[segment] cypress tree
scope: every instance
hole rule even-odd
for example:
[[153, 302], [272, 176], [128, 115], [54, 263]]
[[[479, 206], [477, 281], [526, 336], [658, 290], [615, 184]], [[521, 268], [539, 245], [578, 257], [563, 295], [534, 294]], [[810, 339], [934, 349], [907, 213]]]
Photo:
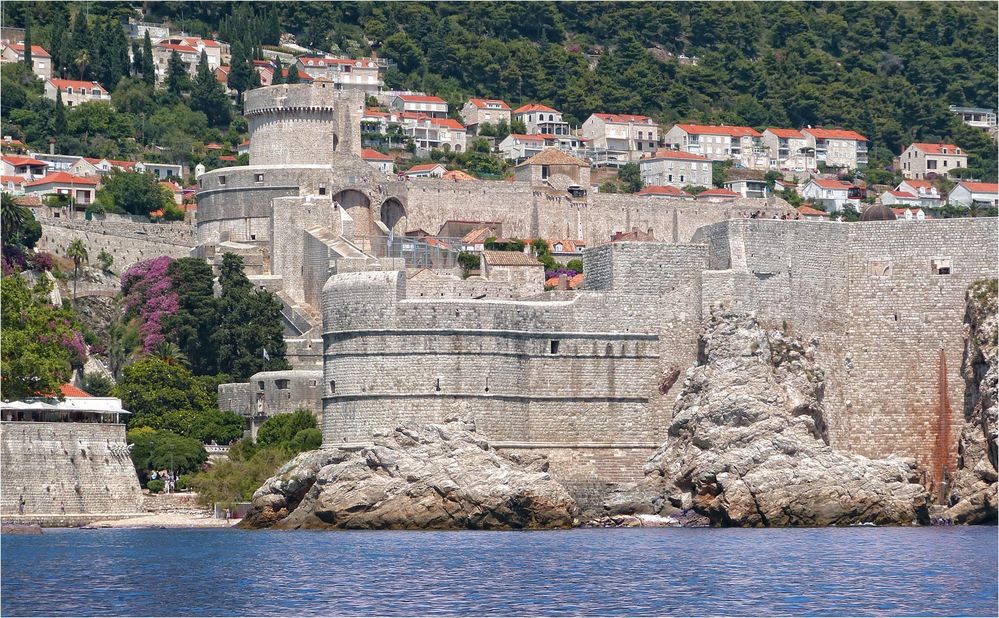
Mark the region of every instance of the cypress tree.
[[143, 62], [141, 70], [144, 82], [150, 86], [155, 85], [156, 78], [152, 47], [150, 36], [148, 30], [144, 34], [142, 58]]
[[109, 16], [105, 21], [108, 39], [109, 55], [108, 83], [104, 84], [110, 92], [122, 78], [129, 76], [129, 43], [124, 31], [117, 19]]
[[136, 77], [141, 74], [144, 63], [142, 52], [138, 42], [134, 40], [131, 43], [131, 53], [132, 57], [131, 74]]
[[61, 95], [61, 90], [57, 90], [57, 95], [55, 103], [55, 110], [53, 120], [53, 126], [56, 137], [61, 137], [66, 133], [67, 127], [67, 123], [65, 114], [65, 110]]
[[191, 91], [191, 109], [204, 112], [213, 126], [224, 127], [228, 125], [231, 120], [231, 104], [228, 97], [220, 84], [216, 79], [209, 67], [206, 53], [203, 50]]
[[24, 43], [24, 62], [29, 69], [33, 71], [32, 48], [31, 25], [32, 25], [30, 12], [26, 12], [25, 17], [25, 31], [23, 45]]
[[283, 68], [282, 63], [279, 56], [275, 61], [275, 65], [274, 74], [272, 80], [272, 85], [283, 83]]
[[290, 84], [296, 84], [300, 83], [300, 80], [296, 64], [291, 64], [288, 70], [287, 83]]
[[168, 64], [167, 76], [166, 81], [168, 91], [176, 96], [180, 96], [188, 80], [187, 68], [178, 52], [175, 49], [171, 54]]
[[[52, 29], [49, 50], [53, 75], [55, 77], [61, 77], [66, 62], [64, 56], [64, 52], [66, 48], [66, 24], [62, 16], [57, 14]], [[60, 3], [56, 3], [56, 6], [64, 6]]]
[[79, 72], [79, 77], [81, 80], [85, 79], [89, 72], [89, 68], [92, 63], [90, 42], [91, 36], [87, 19], [83, 11], [79, 11], [74, 18], [72, 32], [70, 39], [66, 64], [75, 66]]

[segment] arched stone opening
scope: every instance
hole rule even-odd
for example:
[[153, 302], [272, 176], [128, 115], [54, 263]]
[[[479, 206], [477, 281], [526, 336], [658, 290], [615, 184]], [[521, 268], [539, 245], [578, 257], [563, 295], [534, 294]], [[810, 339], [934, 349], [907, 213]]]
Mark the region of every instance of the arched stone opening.
[[352, 189], [347, 189], [339, 192], [332, 196], [333, 201], [341, 206], [353, 220], [354, 224], [354, 232], [355, 236], [367, 237], [371, 235], [372, 226], [372, 215], [370, 211], [370, 201], [366, 194], [358, 190]]
[[339, 143], [338, 137], [334, 132], [331, 136], [331, 144], [333, 152], [337, 151], [338, 141]]
[[380, 221], [396, 236], [403, 236], [406, 231], [406, 221], [407, 217], [405, 208], [401, 202], [395, 198], [389, 198], [381, 205], [380, 214]]

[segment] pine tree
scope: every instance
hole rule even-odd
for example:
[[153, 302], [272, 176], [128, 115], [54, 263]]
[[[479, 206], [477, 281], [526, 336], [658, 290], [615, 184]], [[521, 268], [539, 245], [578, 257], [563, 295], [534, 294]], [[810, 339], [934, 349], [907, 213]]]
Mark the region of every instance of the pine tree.
[[290, 84], [296, 84], [300, 83], [300, 80], [296, 64], [291, 64], [288, 70], [287, 83]]
[[178, 52], [175, 49], [171, 54], [168, 64], [166, 83], [168, 91], [179, 97], [189, 82], [189, 77], [187, 71], [187, 67]]
[[23, 45], [24, 43], [24, 62], [27, 66], [27, 67], [33, 71], [32, 48], [31, 25], [32, 27], [30, 12], [25, 12], [25, 31]]
[[56, 137], [60, 137], [66, 134], [67, 128], [67, 124], [64, 106], [61, 95], [61, 90], [57, 90], [57, 95], [55, 103], [55, 110], [53, 118], [53, 127]]
[[209, 67], [206, 53], [203, 50], [191, 91], [191, 109], [204, 112], [212, 126], [225, 127], [230, 123], [232, 115], [231, 104], [221, 85], [215, 78]]
[[283, 83], [284, 80], [283, 75], [283, 70], [282, 62], [279, 56], [275, 61], [275, 65], [273, 77], [271, 83], [273, 85], [277, 85]]
[[[52, 27], [49, 49], [53, 77], [61, 77], [65, 65], [64, 52], [66, 48], [66, 22], [61, 16], [57, 15]], [[55, 6], [65, 6], [60, 3], [56, 3]]]
[[142, 57], [143, 62], [141, 70], [143, 81], [150, 86], [155, 85], [156, 78], [152, 47], [149, 31], [147, 30], [144, 35]]

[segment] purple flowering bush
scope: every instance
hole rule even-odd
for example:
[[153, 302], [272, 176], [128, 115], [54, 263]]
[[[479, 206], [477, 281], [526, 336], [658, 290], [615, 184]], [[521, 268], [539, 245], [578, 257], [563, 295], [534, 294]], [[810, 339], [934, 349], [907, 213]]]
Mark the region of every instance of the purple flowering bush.
[[554, 277], [558, 277], [563, 274], [570, 278], [579, 273], [575, 270], [569, 269], [565, 267], [561, 267], [555, 270], [545, 270], [545, 280], [550, 279]]
[[174, 314], [179, 310], [178, 296], [172, 289], [172, 280], [166, 272], [174, 259], [166, 255], [134, 264], [122, 276], [122, 287], [126, 312], [138, 317], [140, 321], [139, 332], [143, 345], [143, 351], [147, 353], [156, 345], [165, 340], [162, 331], [162, 321], [164, 317]]

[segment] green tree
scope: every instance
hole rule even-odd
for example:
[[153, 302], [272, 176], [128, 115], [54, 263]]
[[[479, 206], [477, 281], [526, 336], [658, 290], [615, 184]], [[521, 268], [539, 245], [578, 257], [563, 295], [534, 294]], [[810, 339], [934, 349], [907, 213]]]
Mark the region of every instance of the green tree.
[[126, 440], [131, 445], [130, 456], [143, 486], [147, 483], [150, 471], [162, 470], [166, 469], [176, 473], [196, 472], [207, 459], [207, 453], [201, 443], [195, 439], [181, 435], [169, 430], [157, 430], [146, 426], [128, 430]]
[[24, 38], [23, 42], [24, 48], [24, 63], [28, 68], [33, 70], [32, 45], [32, 29], [31, 16], [30, 12], [26, 12], [25, 16], [24, 33]]
[[169, 265], [168, 273], [173, 283], [173, 289], [177, 292], [180, 309], [174, 314], [166, 317], [162, 322], [163, 331], [171, 341], [175, 342], [191, 363], [191, 370], [197, 375], [212, 375], [218, 373], [219, 358], [211, 337], [219, 330], [218, 304], [213, 294], [213, 279], [211, 267], [202, 259], [190, 257], [176, 260]]
[[96, 397], [105, 397], [110, 395], [113, 384], [111, 380], [102, 374], [96, 373], [84, 373], [82, 389], [89, 394]]
[[271, 81], [271, 85], [276, 85], [280, 84], [284, 82], [283, 72], [284, 70], [280, 57], [275, 59], [275, 66], [272, 79]]
[[168, 62], [166, 83], [168, 92], [178, 97], [188, 88], [190, 81], [186, 65], [178, 52], [173, 50]]
[[65, 59], [67, 66], [71, 64], [76, 68], [79, 79], [87, 79], [90, 57], [90, 32], [86, 11], [77, 11], [73, 21], [72, 32]]
[[621, 184], [621, 188], [628, 193], [634, 193], [641, 190], [643, 185], [638, 163], [628, 163], [620, 168], [618, 177]]
[[498, 143], [507, 137], [510, 133], [510, 127], [508, 123], [504, 117], [497, 123], [495, 133], [496, 139]]
[[98, 191], [97, 199], [108, 206], [126, 213], [136, 215], [147, 215], [153, 211], [166, 208], [174, 205], [172, 195], [168, 198], [164, 193], [155, 176], [149, 173], [129, 172], [115, 168], [105, 179], [102, 188]]
[[3, 327], [0, 331], [0, 383], [4, 399], [15, 400], [33, 396], [58, 394], [61, 385], [68, 382], [72, 374], [73, 364], [83, 362], [71, 348], [70, 343], [78, 339], [78, 329], [72, 311], [51, 306], [47, 300], [52, 287], [44, 277], [32, 288], [20, 274], [9, 274], [0, 279], [0, 302], [3, 308]]
[[66, 251], [66, 257], [72, 260], [74, 264], [74, 291], [73, 295], [75, 300], [77, 293], [77, 285], [79, 277], [79, 269], [81, 264], [89, 261], [89, 253], [82, 239], [77, 238], [70, 243]]
[[296, 64], [291, 64], [288, 69], [287, 82], [289, 84], [296, 84], [300, 83], [300, 79], [298, 71]]
[[113, 256], [107, 251], [102, 249], [98, 255], [97, 259], [98, 265], [102, 271], [107, 272], [111, 272], [111, 268], [113, 264], [114, 260]]
[[156, 78], [152, 47], [149, 31], [147, 29], [144, 34], [142, 52], [142, 61], [141, 72], [143, 80], [147, 85], [151, 86], [155, 85]]
[[256, 72], [250, 58], [247, 54], [245, 48], [239, 41], [232, 43], [231, 52], [230, 70], [228, 80], [229, 87], [237, 92], [238, 96], [242, 101], [242, 94], [252, 87], [253, 78]]
[[65, 108], [62, 99], [61, 90], [57, 90], [53, 120], [53, 128], [57, 136], [58, 135], [63, 135], [67, 132], [68, 124], [66, 118]]
[[315, 417], [311, 411], [302, 409], [289, 414], [278, 414], [267, 419], [259, 429], [257, 435], [257, 443], [261, 446], [269, 446], [292, 445], [299, 433], [305, 430], [317, 430], [317, 425]]
[[40, 226], [29, 209], [16, 203], [13, 196], [8, 193], [3, 193], [0, 197], [0, 237], [4, 246], [21, 246], [29, 249], [33, 247], [41, 235]]
[[219, 127], [227, 127], [231, 121], [232, 113], [230, 99], [225, 93], [222, 87], [209, 68], [206, 54], [203, 49], [191, 92], [191, 106], [193, 110], [203, 112], [212, 126]]

